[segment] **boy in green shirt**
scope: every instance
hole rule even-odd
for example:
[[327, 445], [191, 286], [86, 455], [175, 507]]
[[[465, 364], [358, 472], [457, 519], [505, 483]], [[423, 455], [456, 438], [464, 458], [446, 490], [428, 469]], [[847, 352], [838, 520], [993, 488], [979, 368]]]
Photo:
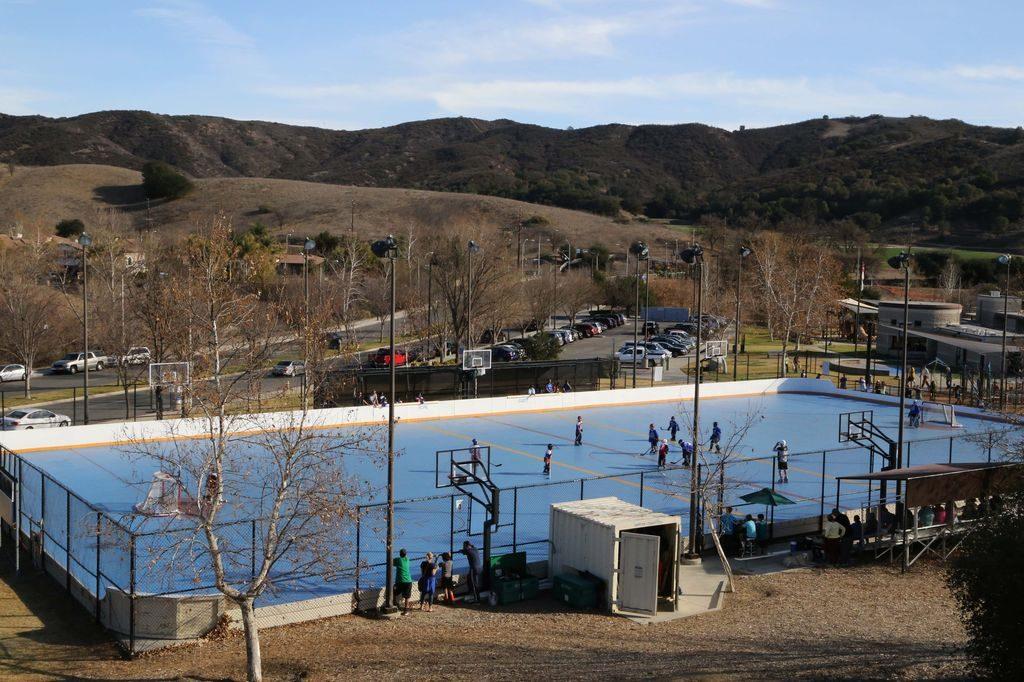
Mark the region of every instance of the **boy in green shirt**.
[[393, 564], [395, 571], [394, 606], [399, 607], [399, 599], [403, 599], [402, 610], [403, 615], [408, 614], [408, 603], [411, 596], [411, 592], [412, 582], [408, 557], [406, 549], [402, 548], [400, 551], [399, 556], [393, 559]]

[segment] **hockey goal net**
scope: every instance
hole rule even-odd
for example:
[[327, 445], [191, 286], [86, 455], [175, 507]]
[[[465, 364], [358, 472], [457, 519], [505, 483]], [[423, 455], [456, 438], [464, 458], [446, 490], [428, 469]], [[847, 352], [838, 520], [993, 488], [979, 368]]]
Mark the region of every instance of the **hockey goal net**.
[[926, 402], [922, 404], [922, 422], [926, 424], [932, 424], [954, 428], [962, 428], [962, 424], [958, 422], [954, 405], [930, 402]]

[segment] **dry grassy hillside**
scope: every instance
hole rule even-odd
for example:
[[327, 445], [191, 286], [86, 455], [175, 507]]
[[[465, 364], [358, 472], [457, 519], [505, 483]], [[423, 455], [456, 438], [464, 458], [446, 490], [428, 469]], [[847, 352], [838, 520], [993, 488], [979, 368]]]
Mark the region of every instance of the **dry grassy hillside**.
[[401, 234], [412, 228], [418, 232], [453, 225], [480, 228], [480, 234], [516, 224], [532, 216], [544, 216], [551, 224], [545, 231], [583, 245], [601, 242], [610, 248], [627, 246], [632, 239], [672, 240], [683, 236], [671, 227], [650, 223], [620, 223], [587, 213], [488, 196], [415, 190], [341, 186], [299, 181], [251, 178], [215, 178], [195, 180], [195, 190], [181, 200], [147, 205], [141, 191], [141, 175], [135, 171], [102, 165], [66, 165], [49, 167], [18, 167], [13, 176], [0, 169], [0, 226], [5, 232], [20, 225], [27, 237], [36, 231], [49, 232], [60, 219], [79, 218], [88, 223], [98, 210], [116, 208], [126, 213], [136, 230], [151, 228], [167, 232], [187, 232], [193, 217], [225, 212], [239, 228], [259, 222], [276, 232], [302, 236], [326, 230], [338, 232], [349, 229], [354, 220], [356, 231], [369, 237], [390, 232]]

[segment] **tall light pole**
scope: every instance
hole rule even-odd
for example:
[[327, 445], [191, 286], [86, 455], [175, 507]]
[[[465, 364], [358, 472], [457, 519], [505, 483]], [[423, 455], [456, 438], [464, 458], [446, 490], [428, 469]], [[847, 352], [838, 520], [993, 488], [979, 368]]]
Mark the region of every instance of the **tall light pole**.
[[[632, 388], [637, 388], [637, 363], [638, 341], [639, 307], [639, 273], [640, 261], [648, 259], [649, 251], [645, 243], [641, 241], [636, 241], [630, 247], [629, 252], [634, 254], [636, 258], [635, 273], [635, 297], [634, 322], [632, 354]], [[627, 273], [628, 271], [628, 252], [627, 254]]]
[[[887, 260], [890, 267], [904, 272], [904, 298], [903, 335], [901, 356], [899, 408], [898, 425], [898, 435], [896, 447], [896, 469], [902, 468], [903, 456], [905, 409], [907, 386], [908, 359], [909, 319], [909, 282], [910, 254], [905, 251]], [[896, 480], [896, 494], [898, 510], [904, 509], [901, 499], [902, 489], [902, 481]], [[901, 511], [896, 515], [903, 521]]]
[[[428, 273], [427, 302], [427, 331], [429, 343], [433, 343], [432, 314], [433, 309], [432, 286], [433, 279], [432, 274], [433, 267], [436, 263], [436, 258], [434, 252], [428, 253], [428, 261], [427, 265]], [[439, 354], [443, 357], [443, 353], [439, 349]]]
[[393, 605], [394, 589], [394, 575], [392, 569], [392, 563], [394, 539], [395, 421], [396, 375], [395, 348], [396, 278], [395, 260], [398, 254], [398, 245], [394, 237], [390, 235], [386, 239], [375, 241], [371, 246], [372, 252], [379, 258], [387, 258], [389, 262], [390, 292], [389, 347], [389, 379], [387, 477], [386, 569], [385, 603], [382, 609], [382, 613], [393, 613], [398, 609]]
[[[467, 244], [468, 264], [467, 329], [468, 340], [467, 338], [466, 350], [471, 349], [474, 344], [472, 324], [473, 284], [473, 254], [481, 251], [479, 246], [475, 241], [471, 240]], [[478, 384], [477, 375], [474, 371], [473, 380], [473, 388], [474, 398], [477, 398], [478, 388]]]
[[91, 236], [83, 231], [79, 236], [78, 241], [82, 250], [82, 303], [83, 307], [82, 322], [83, 346], [83, 424], [89, 424], [89, 347], [88, 324], [88, 263], [87, 252], [93, 241]]
[[1000, 398], [1000, 410], [1005, 409], [1005, 404], [1007, 373], [1007, 353], [1006, 349], [1007, 337], [1008, 315], [1008, 302], [1010, 283], [1010, 267], [1012, 256], [1007, 253], [998, 257], [998, 263], [1006, 267], [1005, 285], [1003, 295], [1004, 302], [1002, 338], [1001, 347], [1001, 375]]
[[304, 363], [304, 372], [302, 382], [302, 404], [304, 411], [309, 406], [307, 381], [311, 350], [311, 334], [309, 328], [310, 321], [308, 264], [310, 252], [316, 247], [315, 241], [307, 237], [303, 245], [303, 283], [304, 305], [303, 319]]
[[649, 257], [645, 259], [646, 261], [646, 269], [644, 282], [645, 296], [644, 323], [644, 338], [647, 339], [648, 335], [649, 308], [650, 276], [650, 266], [651, 260]]
[[738, 252], [739, 258], [737, 270], [736, 291], [736, 308], [734, 330], [734, 339], [733, 350], [734, 354], [733, 373], [733, 380], [736, 381], [738, 377], [740, 331], [741, 311], [741, 277], [745, 258], [751, 255], [752, 251], [748, 246], [740, 245]]
[[701, 356], [704, 252], [700, 245], [696, 244], [681, 251], [680, 256], [685, 263], [697, 266], [697, 318], [696, 371], [694, 389], [693, 429], [693, 451], [690, 463], [690, 498], [688, 556], [692, 558], [698, 556], [698, 525], [700, 516], [698, 512], [700, 501], [697, 480], [697, 462], [700, 450], [699, 411], [700, 391], [702, 376]]

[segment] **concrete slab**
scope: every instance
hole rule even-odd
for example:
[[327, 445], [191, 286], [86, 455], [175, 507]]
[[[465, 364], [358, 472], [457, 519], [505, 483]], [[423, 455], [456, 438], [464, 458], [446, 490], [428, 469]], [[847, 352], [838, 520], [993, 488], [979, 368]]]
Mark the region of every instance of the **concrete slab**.
[[708, 557], [698, 564], [681, 565], [679, 569], [679, 584], [682, 590], [677, 611], [660, 611], [656, 616], [634, 616], [623, 614], [632, 621], [640, 624], [653, 625], [685, 618], [720, 609], [723, 605], [726, 580], [726, 575], [717, 557]]

